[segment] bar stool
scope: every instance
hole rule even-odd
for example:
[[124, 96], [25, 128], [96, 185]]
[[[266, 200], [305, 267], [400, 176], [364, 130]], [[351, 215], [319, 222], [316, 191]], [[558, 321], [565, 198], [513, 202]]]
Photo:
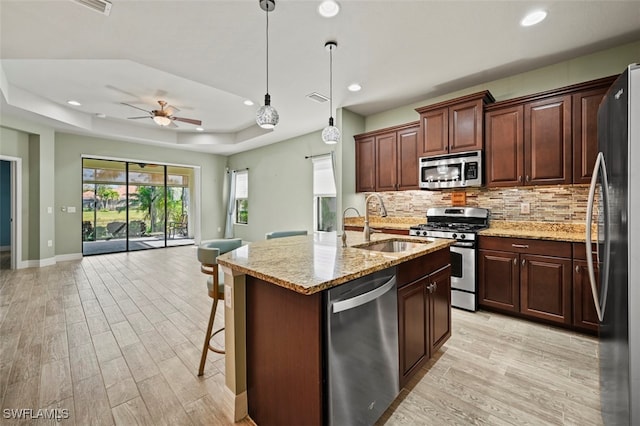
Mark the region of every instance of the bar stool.
[[235, 239], [220, 239], [203, 242], [198, 248], [197, 257], [201, 264], [201, 272], [208, 275], [207, 281], [208, 295], [213, 299], [211, 311], [204, 342], [198, 374], [199, 377], [203, 375], [206, 358], [209, 350], [218, 353], [225, 354], [224, 349], [213, 347], [210, 340], [217, 334], [223, 331], [224, 327], [212, 333], [216, 310], [219, 300], [224, 300], [224, 275], [220, 273], [217, 262], [217, 257], [221, 254], [234, 250], [242, 245], [242, 241], [239, 237]]
[[308, 234], [306, 230], [293, 230], [291, 231], [273, 231], [265, 234], [265, 238], [268, 239], [280, 238], [285, 237], [302, 235], [306, 235]]

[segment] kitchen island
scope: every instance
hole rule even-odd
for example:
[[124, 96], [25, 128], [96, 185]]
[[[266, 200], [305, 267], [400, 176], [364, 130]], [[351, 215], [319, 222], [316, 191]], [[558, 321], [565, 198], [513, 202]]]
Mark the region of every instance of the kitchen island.
[[[324, 423], [322, 299], [325, 291], [348, 282], [397, 265], [403, 265], [398, 274], [398, 283], [409, 283], [413, 286], [427, 286], [426, 277], [438, 267], [441, 279], [445, 284], [449, 284], [449, 240], [431, 240], [382, 234], [372, 234], [372, 242], [395, 239], [418, 241], [424, 243], [400, 252], [382, 252], [363, 249], [362, 233], [347, 232], [347, 247], [343, 248], [335, 233], [293, 237], [261, 241], [249, 244], [219, 257], [218, 261], [225, 273], [225, 361], [226, 383], [233, 404], [235, 419], [239, 420], [248, 414], [260, 425], [286, 421], [319, 424]], [[442, 308], [436, 309], [438, 317], [450, 320], [448, 287], [441, 285], [441, 294], [445, 299], [446, 313]], [[434, 347], [439, 347], [449, 336], [449, 328], [433, 339]], [[429, 357], [427, 352], [406, 368], [408, 374]], [[401, 350], [401, 362], [420, 351], [411, 346], [404, 357]], [[408, 308], [416, 306], [413, 295]], [[416, 293], [421, 297], [427, 294], [427, 290]]]

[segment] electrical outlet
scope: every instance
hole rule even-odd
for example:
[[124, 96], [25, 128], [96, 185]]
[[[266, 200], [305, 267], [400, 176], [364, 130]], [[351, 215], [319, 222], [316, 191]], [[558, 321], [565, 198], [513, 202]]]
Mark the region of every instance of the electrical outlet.
[[526, 202], [524, 202], [520, 204], [520, 213], [523, 214], [530, 214], [530, 203]]
[[47, 243], [48, 247], [52, 247], [53, 245], [53, 244], [52, 240], [48, 240]]

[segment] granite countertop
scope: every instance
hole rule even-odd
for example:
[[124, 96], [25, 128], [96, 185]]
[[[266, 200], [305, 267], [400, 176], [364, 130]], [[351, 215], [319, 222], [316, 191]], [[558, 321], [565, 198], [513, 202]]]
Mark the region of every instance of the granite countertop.
[[[481, 231], [477, 234], [484, 236], [508, 237], [517, 238], [522, 238], [546, 240], [584, 243], [586, 239], [585, 234], [586, 227], [584, 223], [533, 222], [523, 221], [492, 221], [489, 228]], [[597, 231], [594, 227], [592, 230], [593, 236]]]
[[340, 237], [335, 233], [317, 233], [312, 235], [281, 238], [254, 242], [222, 255], [217, 258], [219, 264], [232, 269], [261, 279], [303, 294], [313, 294], [363, 276], [448, 247], [454, 241], [443, 239], [429, 239], [378, 233], [372, 234], [371, 241], [400, 240], [424, 242], [420, 247], [397, 253], [385, 253], [361, 249], [353, 246], [365, 243], [361, 232], [347, 231], [347, 247], [343, 249]]
[[[369, 216], [369, 227], [376, 229], [387, 229], [408, 230], [412, 226], [426, 223], [426, 217], [393, 217]], [[344, 221], [345, 226], [351, 226], [364, 227], [364, 219], [363, 215], [358, 217], [346, 217]]]

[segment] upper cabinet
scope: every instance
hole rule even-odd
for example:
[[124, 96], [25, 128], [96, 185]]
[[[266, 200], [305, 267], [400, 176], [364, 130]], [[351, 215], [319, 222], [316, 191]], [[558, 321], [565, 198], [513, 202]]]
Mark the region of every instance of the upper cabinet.
[[487, 107], [485, 115], [485, 183], [490, 187], [529, 185], [547, 185], [581, 183], [589, 183], [597, 152], [597, 109], [604, 94], [616, 77], [607, 78], [524, 97], [496, 103]]
[[356, 156], [356, 192], [372, 192], [415, 189], [419, 189], [418, 182], [418, 123], [414, 122], [407, 125], [393, 127], [355, 136]]
[[420, 115], [420, 126], [418, 138], [419, 148], [418, 157], [425, 157], [466, 151], [479, 150], [483, 149], [483, 123], [484, 105], [493, 102], [494, 98], [489, 91], [481, 92], [432, 105], [415, 109]]
[[601, 81], [596, 87], [582, 90], [572, 95], [573, 113], [573, 183], [590, 183], [592, 173], [598, 151], [597, 136], [597, 114], [599, 106], [606, 92], [615, 79], [609, 78]]
[[486, 114], [485, 161], [485, 181], [488, 186], [507, 186], [553, 184], [571, 184], [571, 96], [558, 96], [515, 105], [511, 104], [496, 109], [490, 108]]

